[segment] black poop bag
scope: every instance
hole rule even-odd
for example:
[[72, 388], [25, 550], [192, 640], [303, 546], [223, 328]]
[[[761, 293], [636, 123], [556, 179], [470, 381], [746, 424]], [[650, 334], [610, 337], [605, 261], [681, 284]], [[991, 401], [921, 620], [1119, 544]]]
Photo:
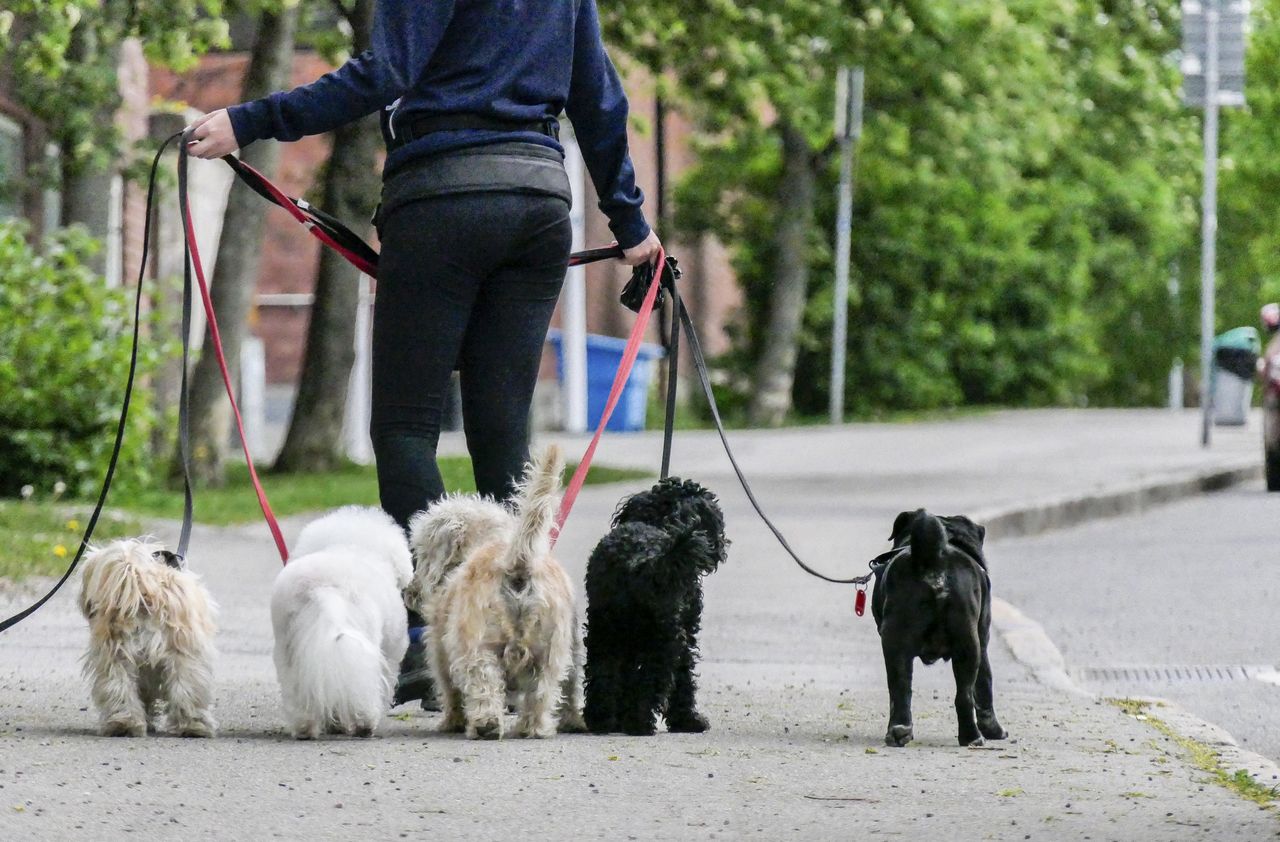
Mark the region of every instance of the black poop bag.
[[[648, 262], [634, 268], [631, 278], [621, 292], [620, 300], [623, 305], [635, 313], [639, 311], [655, 277], [655, 267]], [[664, 289], [660, 289], [655, 299], [655, 308], [660, 307], [665, 299], [665, 288], [672, 287], [682, 274], [676, 258], [667, 256], [661, 281]]]

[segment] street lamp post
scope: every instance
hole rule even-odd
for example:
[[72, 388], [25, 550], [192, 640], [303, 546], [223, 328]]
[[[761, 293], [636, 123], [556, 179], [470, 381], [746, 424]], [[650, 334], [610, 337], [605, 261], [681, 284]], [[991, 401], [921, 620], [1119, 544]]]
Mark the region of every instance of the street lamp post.
[[862, 67], [843, 67], [838, 71], [836, 90], [836, 136], [840, 149], [841, 166], [838, 193], [837, 235], [835, 263], [830, 399], [829, 411], [831, 424], [842, 423], [844, 416], [844, 401], [852, 214], [854, 148], [861, 134], [863, 104], [864, 72]]

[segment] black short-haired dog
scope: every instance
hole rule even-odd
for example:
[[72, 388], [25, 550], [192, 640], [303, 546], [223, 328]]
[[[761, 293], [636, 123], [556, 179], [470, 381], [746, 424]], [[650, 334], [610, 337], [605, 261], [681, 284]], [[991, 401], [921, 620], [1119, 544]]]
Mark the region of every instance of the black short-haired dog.
[[591, 553], [586, 574], [587, 612], [584, 716], [588, 729], [595, 733], [621, 732], [632, 735], [653, 735], [657, 716], [661, 712], [671, 732], [704, 732], [710, 725], [696, 708], [695, 667], [703, 601], [701, 579], [725, 561], [727, 546], [721, 509], [715, 495], [694, 481], [668, 478], [622, 502], [614, 516], [612, 528]]
[[990, 628], [991, 594], [983, 547], [986, 529], [963, 516], [937, 517], [922, 509], [898, 515], [891, 536], [894, 546], [885, 565], [876, 569], [872, 608], [882, 642], [890, 697], [890, 718], [885, 740], [891, 746], [905, 746], [913, 737], [911, 706], [913, 661], [918, 656], [927, 666], [940, 659], [951, 660], [956, 683], [955, 707], [958, 719], [958, 740], [962, 746], [982, 746], [984, 739], [1003, 739], [1008, 736], [994, 715], [992, 674], [987, 652]]

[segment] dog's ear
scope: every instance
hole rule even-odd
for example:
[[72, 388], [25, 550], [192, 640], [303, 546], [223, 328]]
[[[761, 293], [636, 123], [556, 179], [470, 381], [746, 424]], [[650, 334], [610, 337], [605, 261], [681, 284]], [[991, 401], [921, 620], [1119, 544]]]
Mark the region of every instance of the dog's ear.
[[904, 546], [910, 539], [911, 528], [918, 518], [927, 513], [923, 508], [912, 511], [902, 511], [895, 519], [889, 540], [896, 546]]

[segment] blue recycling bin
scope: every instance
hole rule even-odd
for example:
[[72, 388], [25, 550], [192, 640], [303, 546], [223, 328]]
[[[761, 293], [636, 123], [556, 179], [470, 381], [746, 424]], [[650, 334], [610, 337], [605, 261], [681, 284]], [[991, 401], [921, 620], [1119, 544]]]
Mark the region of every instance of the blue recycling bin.
[[[648, 391], [653, 378], [654, 361], [664, 357], [664, 349], [652, 343], [642, 343], [634, 366], [605, 430], [616, 432], [635, 432], [645, 430]], [[588, 334], [586, 338], [588, 426], [593, 429], [598, 425], [606, 404], [611, 386], [624, 354], [626, 340], [607, 336]], [[556, 348], [557, 362], [557, 375], [563, 387], [564, 380], [564, 357], [561, 331], [552, 329], [546, 338]]]

